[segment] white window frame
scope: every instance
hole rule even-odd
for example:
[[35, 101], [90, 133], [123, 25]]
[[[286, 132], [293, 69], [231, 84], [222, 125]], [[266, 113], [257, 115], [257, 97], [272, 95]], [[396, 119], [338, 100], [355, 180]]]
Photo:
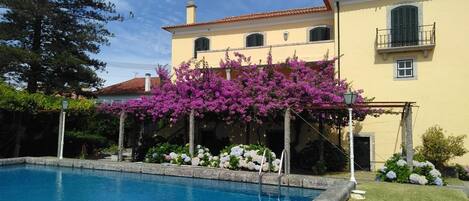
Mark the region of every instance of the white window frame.
[[[395, 59], [394, 70], [394, 79], [397, 80], [413, 80], [417, 79], [417, 63], [415, 58], [397, 58]], [[411, 67], [405, 67], [402, 69], [399, 67], [399, 63], [402, 62], [407, 62], [410, 61], [411, 63]], [[412, 71], [412, 75], [408, 75], [406, 74], [406, 70], [408, 70], [411, 69]], [[400, 76], [399, 73], [400, 70], [403, 70], [404, 72], [404, 76]]]

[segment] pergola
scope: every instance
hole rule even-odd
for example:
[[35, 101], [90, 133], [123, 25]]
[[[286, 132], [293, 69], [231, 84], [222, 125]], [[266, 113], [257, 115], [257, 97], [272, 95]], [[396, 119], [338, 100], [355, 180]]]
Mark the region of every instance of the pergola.
[[[397, 112], [386, 112], [389, 114], [401, 114], [401, 120], [400, 122], [403, 153], [406, 152], [406, 159], [411, 168], [414, 154], [413, 148], [412, 117], [412, 108], [417, 106], [415, 102], [382, 102], [374, 101], [372, 102], [367, 102], [354, 104], [351, 108], [362, 109], [373, 109], [375, 110], [380, 109], [384, 110], [395, 109], [400, 109], [403, 111]], [[292, 112], [290, 108], [286, 108], [284, 115], [284, 131], [285, 169], [285, 174], [290, 174], [290, 166], [291, 162], [290, 153], [291, 126]], [[195, 124], [195, 118], [194, 111], [192, 111], [189, 116], [189, 150], [191, 154], [194, 154]], [[122, 156], [124, 133], [124, 125], [127, 114], [122, 111], [120, 115], [119, 136], [118, 144], [119, 148], [118, 160], [122, 161]], [[337, 105], [323, 106], [312, 107], [309, 109], [337, 111], [342, 110], [346, 110], [350, 107], [342, 103]]]
[[[416, 107], [416, 102], [405, 102], [393, 101], [385, 102], [376, 101], [372, 102], [359, 103], [354, 105], [353, 104], [352, 108], [363, 109], [394, 109], [399, 108], [403, 110], [399, 112], [388, 112], [388, 114], [400, 114], [401, 116], [400, 126], [402, 130], [401, 132], [402, 144], [402, 153], [406, 152], [406, 159], [407, 163], [412, 169], [412, 164], [414, 153], [413, 147], [412, 110], [413, 107]], [[286, 152], [285, 167], [285, 173], [288, 174], [290, 173], [290, 145], [291, 125], [290, 127], [291, 119], [291, 112], [289, 108], [285, 111], [284, 120], [284, 148]], [[347, 110], [349, 106], [343, 104], [338, 105], [324, 106], [313, 107], [309, 109], [328, 110]]]

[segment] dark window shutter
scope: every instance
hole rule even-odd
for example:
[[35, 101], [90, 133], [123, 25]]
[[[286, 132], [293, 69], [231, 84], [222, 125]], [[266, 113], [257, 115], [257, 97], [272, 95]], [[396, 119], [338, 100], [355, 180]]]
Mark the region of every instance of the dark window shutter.
[[417, 45], [419, 40], [418, 33], [419, 26], [418, 19], [418, 8], [414, 6], [406, 5], [407, 6], [402, 6], [395, 8], [391, 12], [391, 27], [392, 45], [393, 47], [402, 46]]
[[194, 49], [194, 58], [197, 58], [197, 51], [204, 51], [209, 50], [210, 44], [209, 46], [210, 42], [209, 39], [205, 37], [202, 37], [195, 40]]
[[257, 34], [251, 34], [246, 37], [246, 47], [250, 47], [263, 46], [264, 44], [264, 36], [261, 34], [255, 33]]
[[314, 41], [329, 40], [330, 40], [330, 29], [327, 27], [316, 27], [318, 28], [311, 29], [310, 32], [310, 42]]

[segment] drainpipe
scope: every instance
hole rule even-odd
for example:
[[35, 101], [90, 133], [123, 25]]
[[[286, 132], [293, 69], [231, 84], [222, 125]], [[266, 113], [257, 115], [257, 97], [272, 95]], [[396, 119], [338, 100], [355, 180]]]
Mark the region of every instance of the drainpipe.
[[336, 1], [337, 17], [337, 35], [338, 53], [337, 57], [338, 71], [338, 78], [340, 81], [341, 77], [341, 59], [340, 42], [340, 6], [339, 1]]

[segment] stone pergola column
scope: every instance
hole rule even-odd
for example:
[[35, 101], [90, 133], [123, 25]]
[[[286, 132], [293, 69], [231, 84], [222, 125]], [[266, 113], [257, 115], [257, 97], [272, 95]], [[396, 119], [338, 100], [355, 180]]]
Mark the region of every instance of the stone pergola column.
[[406, 107], [405, 107], [401, 116], [400, 127], [401, 125], [401, 143], [400, 145], [401, 155], [404, 155], [406, 152], [406, 143], [405, 145], [406, 139], [406, 132], [405, 123], [407, 111], [406, 113]]
[[291, 138], [290, 140], [291, 132], [291, 119], [290, 108], [287, 108], [285, 112], [284, 121], [284, 148], [285, 152], [284, 161], [285, 167], [284, 165], [285, 173], [286, 174], [290, 174], [290, 144]]
[[194, 123], [195, 125], [194, 118], [194, 110], [191, 110], [189, 118], [189, 151], [192, 156], [194, 153]]
[[406, 130], [405, 144], [406, 158], [407, 162], [411, 169], [413, 168], [413, 157], [414, 155], [413, 144], [412, 117], [412, 106], [409, 104], [407, 104], [405, 112], [405, 132]]
[[123, 159], [123, 152], [124, 136], [124, 132], [125, 120], [127, 115], [126, 115], [125, 111], [122, 111], [120, 114], [119, 125], [119, 129], [118, 146], [118, 161], [122, 161]]

